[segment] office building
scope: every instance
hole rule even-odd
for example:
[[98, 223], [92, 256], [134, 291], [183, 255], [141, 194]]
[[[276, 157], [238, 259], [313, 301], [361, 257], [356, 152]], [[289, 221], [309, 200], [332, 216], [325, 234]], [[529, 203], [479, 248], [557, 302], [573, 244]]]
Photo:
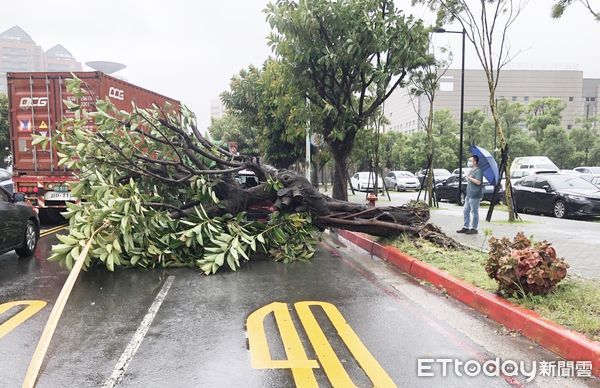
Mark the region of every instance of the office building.
[[7, 89], [5, 72], [28, 71], [45, 71], [45, 57], [44, 52], [41, 47], [34, 42], [30, 35], [18, 26], [14, 26], [0, 34], [0, 92], [6, 92]]
[[[568, 130], [577, 125], [577, 121], [588, 115], [592, 116], [598, 114], [598, 99], [600, 91], [600, 79], [584, 79], [582, 71], [564, 70], [503, 70], [496, 91], [496, 99], [517, 102], [527, 105], [531, 102], [542, 98], [549, 97], [560, 99], [565, 105], [561, 125]], [[406, 88], [398, 88], [385, 103], [384, 113], [389, 122], [385, 131], [392, 130], [407, 133], [423, 131], [430, 105], [424, 96], [411, 96]], [[448, 69], [440, 79], [439, 87], [434, 102], [434, 110], [448, 109], [457, 120], [460, 120], [461, 69]], [[465, 95], [464, 108], [465, 112], [478, 108], [489, 115], [489, 90], [484, 70], [466, 69], [465, 74]]]
[[56, 71], [81, 71], [82, 67], [81, 63], [76, 60], [69, 51], [59, 44], [57, 44], [50, 49], [46, 51], [45, 55], [46, 61], [46, 70], [51, 72]]
[[6, 72], [57, 71], [78, 71], [82, 70], [81, 63], [77, 62], [70, 52], [61, 45], [57, 44], [46, 52], [38, 45], [35, 42], [30, 35], [17, 25], [0, 34], [0, 93], [6, 93], [7, 89]]

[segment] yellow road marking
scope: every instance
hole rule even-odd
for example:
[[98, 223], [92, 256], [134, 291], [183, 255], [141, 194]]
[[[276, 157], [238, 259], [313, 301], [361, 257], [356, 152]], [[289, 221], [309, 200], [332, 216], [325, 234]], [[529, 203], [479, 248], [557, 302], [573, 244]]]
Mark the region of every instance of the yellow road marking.
[[16, 301], [5, 303], [0, 305], [0, 314], [5, 312], [16, 306], [26, 305], [27, 307], [0, 325], [0, 338], [3, 337], [43, 308], [47, 304], [45, 301], [33, 300], [25, 300], [21, 301]]
[[[320, 368], [316, 360], [308, 360], [286, 303], [274, 302], [253, 312], [247, 319], [247, 327], [252, 366], [256, 369], [276, 369], [287, 368], [291, 369], [296, 386], [300, 388], [318, 386], [312, 369]], [[355, 385], [338, 358], [311, 310], [310, 306], [318, 306], [322, 308], [343, 341], [375, 387], [396, 387], [393, 381], [367, 349], [336, 307], [332, 303], [313, 301], [303, 301], [294, 304], [296, 311], [327, 377], [334, 387], [354, 387]], [[272, 360], [264, 327], [264, 318], [271, 313], [274, 315], [288, 360]]]
[[61, 225], [59, 226], [47, 229], [41, 231], [40, 236], [40, 237], [44, 237], [57, 232], [66, 228], [69, 225]]
[[[311, 368], [319, 368], [318, 363], [314, 360], [309, 360], [307, 357], [289, 312], [285, 303], [274, 302], [257, 310], [250, 315], [247, 320], [248, 339], [251, 352], [251, 360], [253, 369], [278, 369], [287, 368], [291, 369], [297, 387], [319, 387]], [[264, 319], [269, 313], [273, 313], [281, 336], [288, 360], [272, 360], [264, 328]]]
[[358, 363], [373, 383], [374, 387], [396, 387], [394, 382], [367, 349], [358, 336], [352, 329], [336, 306], [330, 303], [313, 301], [303, 301], [294, 304], [296, 310], [319, 359], [322, 364], [327, 376], [334, 387], [345, 387], [354, 385], [344, 369], [310, 309], [310, 306], [320, 306], [324, 311], [337, 331], [339, 336], [348, 348]]

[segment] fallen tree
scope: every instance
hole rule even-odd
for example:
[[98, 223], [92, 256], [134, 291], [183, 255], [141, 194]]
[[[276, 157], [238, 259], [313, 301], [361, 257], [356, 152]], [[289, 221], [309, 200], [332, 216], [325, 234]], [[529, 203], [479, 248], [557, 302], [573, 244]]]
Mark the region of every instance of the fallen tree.
[[[62, 164], [77, 171], [79, 182], [70, 189], [73, 196], [83, 200], [77, 204], [69, 204], [65, 216], [69, 221], [69, 235], [59, 236], [60, 244], [54, 246], [52, 259], [71, 268], [86, 240], [93, 238], [92, 248], [85, 259], [84, 268], [100, 264], [113, 270], [115, 266], [197, 266], [207, 273], [213, 273], [226, 263], [233, 271], [254, 252], [268, 253], [277, 260], [288, 262], [300, 259], [309, 259], [314, 254], [315, 232], [333, 227], [383, 236], [402, 234], [427, 239], [448, 247], [457, 247], [457, 243], [428, 222], [429, 210], [425, 204], [414, 202], [404, 206], [372, 207], [332, 199], [318, 192], [307, 179], [291, 171], [279, 171], [257, 163], [254, 158], [234, 154], [204, 137], [195, 125], [193, 114], [184, 107], [156, 107], [152, 109], [133, 108], [131, 113], [117, 109], [107, 100], [97, 100], [93, 111], [88, 111], [73, 102], [65, 102], [75, 117], [66, 120], [51, 138], [37, 136], [33, 143], [47, 147], [49, 142], [56, 147]], [[259, 205], [272, 206], [273, 211], [266, 223], [248, 219], [245, 212]], [[242, 170], [252, 170], [262, 183], [252, 187], [244, 187], [234, 177]], [[86, 96], [79, 79], [67, 81], [69, 90], [80, 98]], [[92, 233], [102, 225], [103, 229], [92, 238]]]

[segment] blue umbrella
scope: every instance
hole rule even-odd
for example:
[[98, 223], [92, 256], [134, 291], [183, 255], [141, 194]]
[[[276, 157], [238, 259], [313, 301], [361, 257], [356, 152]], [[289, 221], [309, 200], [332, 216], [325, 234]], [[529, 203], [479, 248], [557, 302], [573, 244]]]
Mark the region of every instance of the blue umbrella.
[[472, 145], [470, 148], [471, 154], [479, 157], [478, 166], [482, 170], [483, 174], [486, 178], [491, 184], [496, 184], [499, 179], [499, 173], [497, 164], [493, 156], [485, 149], [481, 147]]

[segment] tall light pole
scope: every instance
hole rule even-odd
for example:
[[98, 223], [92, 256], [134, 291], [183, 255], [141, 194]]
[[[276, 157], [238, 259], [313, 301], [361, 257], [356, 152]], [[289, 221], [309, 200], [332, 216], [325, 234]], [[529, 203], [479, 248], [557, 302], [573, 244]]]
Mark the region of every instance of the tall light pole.
[[464, 98], [465, 66], [465, 51], [466, 35], [466, 31], [463, 27], [462, 31], [449, 31], [443, 28], [437, 27], [432, 30], [432, 32], [437, 33], [451, 33], [462, 34], [462, 55], [461, 78], [461, 94], [460, 117], [459, 151], [459, 173], [458, 194], [457, 198], [459, 198], [459, 205], [462, 191], [462, 177], [463, 155], [463, 141], [464, 119]]

